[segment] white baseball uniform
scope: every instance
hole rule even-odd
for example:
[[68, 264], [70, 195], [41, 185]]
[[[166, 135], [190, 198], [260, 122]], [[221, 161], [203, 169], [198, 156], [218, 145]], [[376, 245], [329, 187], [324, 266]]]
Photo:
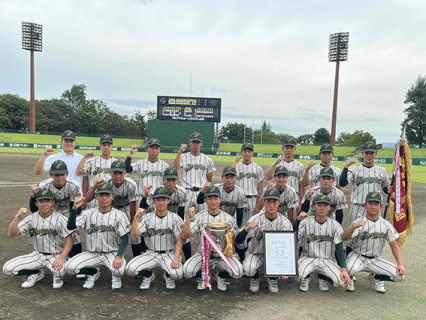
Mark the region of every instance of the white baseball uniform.
[[159, 187], [163, 186], [163, 174], [165, 169], [170, 166], [163, 160], [159, 159], [155, 162], [151, 162], [148, 158], [144, 158], [137, 161], [131, 164], [133, 171], [131, 173], [138, 173], [140, 178], [139, 183], [139, 191], [142, 196], [145, 189], [145, 185], [152, 185], [151, 192], [152, 193]]
[[286, 185], [292, 187], [296, 192], [298, 196], [299, 194], [299, 190], [300, 184], [303, 180], [303, 179], [305, 172], [305, 168], [302, 163], [296, 160], [293, 160], [289, 162], [282, 160], [276, 167], [283, 166], [287, 169], [288, 173], [288, 179], [286, 183]]
[[128, 177], [124, 177], [123, 184], [118, 187], [114, 185], [111, 175], [104, 181], [112, 186], [114, 198], [112, 202], [112, 207], [121, 211], [124, 212], [129, 220], [130, 222], [130, 202], [136, 201], [137, 187], [136, 182]]
[[[316, 164], [310, 168], [309, 173], [310, 187], [315, 187], [320, 185], [319, 182], [319, 175], [322, 169], [326, 167], [328, 167], [321, 164]], [[329, 167], [333, 169], [334, 174], [334, 178], [333, 187], [337, 187], [340, 177], [342, 170], [334, 165], [333, 166], [331, 163]]]
[[[333, 219], [337, 219], [335, 215], [336, 210], [342, 210], [348, 207], [346, 201], [344, 193], [335, 187], [332, 187], [331, 193], [325, 194], [321, 191], [320, 186], [316, 186], [311, 198], [309, 211], [307, 212], [309, 216], [315, 216], [314, 204], [313, 201], [317, 196], [322, 195], [327, 195], [331, 202], [330, 206], [331, 206], [328, 216]], [[303, 202], [305, 202], [307, 198], [309, 190], [304, 194]]]
[[[280, 190], [280, 204], [277, 212], [283, 215], [287, 218], [288, 218], [288, 214], [287, 210], [290, 209], [296, 209], [299, 203], [299, 198], [295, 190], [291, 187], [286, 185], [285, 189], [281, 192]], [[268, 189], [266, 186], [263, 190], [263, 196]], [[276, 184], [275, 183], [272, 187], [272, 188], [276, 188]], [[295, 212], [294, 210], [294, 214], [295, 216]]]
[[247, 206], [246, 195], [243, 189], [235, 185], [233, 189], [229, 193], [225, 191], [223, 187], [223, 183], [214, 185], [220, 189], [222, 200], [220, 205], [220, 209], [224, 211], [230, 215], [236, 218], [236, 209], [239, 208], [243, 208], [243, 209]]

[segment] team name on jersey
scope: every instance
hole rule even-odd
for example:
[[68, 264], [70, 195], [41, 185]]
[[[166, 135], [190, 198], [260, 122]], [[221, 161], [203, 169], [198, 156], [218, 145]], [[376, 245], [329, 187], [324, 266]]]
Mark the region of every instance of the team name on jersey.
[[315, 184], [318, 183], [319, 179], [319, 176], [314, 177], [311, 181], [311, 182]]
[[204, 165], [200, 164], [187, 164], [184, 169], [185, 171], [186, 172], [187, 172], [193, 169], [198, 170], [196, 169], [204, 170], [207, 168]]
[[298, 177], [299, 174], [297, 173], [299, 172], [293, 171], [288, 170], [288, 176], [291, 177]]
[[91, 224], [88, 230], [87, 229], [87, 234], [90, 235], [96, 232], [116, 232], [116, 230], [114, 226], [110, 225], [99, 225]]
[[226, 201], [222, 201], [220, 207], [237, 207], [237, 204], [235, 203], [228, 202]]
[[158, 235], [160, 235], [160, 236], [169, 234], [173, 235], [173, 230], [170, 228], [161, 229], [149, 228], [147, 233], [146, 236], [151, 237]]
[[162, 172], [158, 171], [149, 171], [145, 170], [140, 173], [140, 177], [143, 178], [151, 176], [154, 177], [161, 177], [163, 176]]
[[106, 174], [110, 172], [110, 168], [106, 168], [98, 167], [93, 171], [93, 175], [95, 176], [101, 173], [102, 173]]
[[375, 177], [357, 177], [355, 182], [356, 186], [358, 186], [365, 183], [372, 184], [370, 183], [375, 183], [380, 184], [381, 182], [381, 178]]
[[361, 235], [361, 240], [364, 240], [372, 238], [381, 238], [385, 239], [386, 238], [386, 234], [381, 232], [376, 232], [370, 233], [367, 231]]
[[319, 235], [309, 234], [307, 237], [307, 242], [309, 243], [317, 241], [319, 242], [326, 241], [332, 242], [333, 241], [333, 237], [330, 235]]
[[46, 235], [50, 235], [57, 236], [58, 234], [57, 230], [53, 229], [41, 229], [31, 228], [30, 227], [29, 232], [30, 237], [41, 235], [42, 236]]
[[255, 179], [257, 178], [257, 174], [256, 173], [248, 172], [246, 173], [240, 173], [237, 178], [237, 180], [239, 180], [251, 178], [255, 178]]

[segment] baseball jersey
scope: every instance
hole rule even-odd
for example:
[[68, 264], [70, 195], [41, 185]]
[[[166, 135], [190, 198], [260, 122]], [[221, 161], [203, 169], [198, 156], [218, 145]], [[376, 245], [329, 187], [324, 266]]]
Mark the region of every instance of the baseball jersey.
[[399, 238], [399, 234], [389, 221], [381, 217], [375, 221], [370, 220], [366, 217], [364, 217], [354, 221], [351, 226], [362, 220], [366, 221], [366, 225], [356, 228], [350, 239], [348, 240], [347, 245], [352, 248], [352, 250], [358, 254], [376, 258], [381, 256], [386, 242], [391, 242]]
[[301, 245], [303, 249], [302, 254], [303, 255], [315, 258], [321, 258], [330, 259], [332, 254], [333, 244], [335, 245], [342, 242], [341, 235], [343, 234], [343, 230], [340, 224], [335, 220], [327, 217], [326, 221], [322, 224], [317, 222], [315, 216], [309, 216], [301, 221], [298, 230], [298, 235], [301, 241]]
[[38, 211], [29, 215], [24, 219], [18, 223], [18, 228], [22, 236], [28, 233], [30, 237], [30, 241], [33, 246], [34, 250], [43, 253], [58, 254], [63, 251], [65, 244], [65, 238], [73, 232], [73, 230], [67, 230], [67, 219], [60, 213], [53, 211], [52, 214], [45, 218], [41, 217]]
[[42, 188], [46, 188], [50, 190], [54, 197], [55, 202], [53, 207], [53, 211], [60, 213], [66, 217], [69, 217], [70, 211], [70, 202], [74, 202], [76, 198], [81, 197], [80, 189], [78, 183], [74, 181], [67, 178], [64, 186], [60, 189], [54, 186], [53, 178], [49, 178], [40, 182], [38, 189]]
[[354, 204], [363, 205], [365, 201], [366, 197], [369, 192], [381, 192], [383, 188], [384, 188], [390, 185], [389, 175], [385, 168], [377, 165], [371, 166], [373, 167], [368, 167], [362, 164], [360, 164], [350, 167], [349, 166], [347, 177], [348, 182], [352, 182], [352, 186], [351, 201]]
[[76, 170], [79, 164], [83, 157], [83, 156], [74, 151], [72, 155], [68, 156], [62, 149], [59, 153], [48, 156], [45, 161], [44, 166], [44, 170], [49, 173], [52, 163], [57, 160], [61, 160], [66, 163], [68, 170], [68, 178], [75, 181], [79, 184], [80, 194], [82, 194], [83, 175], [76, 176]]
[[[172, 212], [176, 214], [179, 208], [180, 207], [185, 207], [186, 199], [186, 190], [181, 186], [177, 185], [175, 186], [175, 190], [171, 195], [170, 202], [167, 207], [167, 210]], [[150, 196], [149, 195], [147, 199], [147, 203], [148, 207], [147, 212], [155, 211], [155, 207]]]
[[104, 181], [112, 186], [113, 190], [114, 199], [112, 201], [112, 207], [119, 210], [124, 212], [130, 220], [130, 202], [136, 201], [137, 186], [134, 180], [124, 176], [123, 184], [118, 187], [114, 185], [113, 181], [111, 176]]
[[[325, 166], [321, 164], [316, 164], [309, 169], [309, 174], [310, 186], [313, 187], [319, 186], [319, 175], [321, 170], [326, 167], [327, 166]], [[333, 187], [337, 187], [340, 177], [342, 170], [339, 168], [331, 164], [329, 167], [333, 170], [334, 174], [334, 178]]]
[[248, 243], [248, 249], [250, 253], [257, 254], [263, 254], [264, 250], [264, 231], [278, 231], [293, 230], [291, 222], [287, 218], [282, 215], [278, 214], [277, 218], [272, 221], [266, 217], [265, 213], [259, 213], [254, 216], [250, 219], [242, 229], [246, 228], [250, 223], [251, 221], [255, 221], [258, 225], [247, 233], [246, 240], [251, 239]]
[[176, 237], [182, 233], [183, 220], [175, 213], [168, 211], [164, 217], [160, 217], [154, 212], [147, 213], [140, 217], [138, 224], [138, 230], [144, 238], [145, 243], [150, 251], [175, 251]]
[[[286, 185], [285, 189], [282, 192], [278, 190], [280, 193], [280, 202], [278, 210], [278, 212], [286, 217], [287, 217], [287, 211], [289, 208], [292, 209], [298, 208], [297, 207], [299, 203], [298, 196], [295, 190], [291, 187]], [[267, 190], [268, 190], [266, 186], [263, 191], [262, 195], [264, 195]], [[276, 184], [275, 183], [272, 187], [272, 188], [276, 188]]]
[[288, 179], [285, 186], [289, 186], [293, 188], [299, 196], [299, 191], [300, 183], [301, 181], [302, 183], [305, 172], [305, 168], [301, 162], [295, 160], [288, 162], [287, 162], [283, 160], [276, 166], [285, 166], [288, 172]]
[[247, 196], [258, 196], [258, 184], [264, 180], [264, 172], [262, 168], [257, 164], [253, 162], [246, 164], [241, 162], [236, 165], [237, 178], [236, 185], [244, 190]]
[[[320, 186], [317, 186], [311, 197], [310, 206], [309, 211], [307, 212], [309, 216], [315, 216], [315, 213], [313, 199], [314, 199], [319, 195], [327, 195], [330, 199], [331, 203], [331, 207], [329, 212], [327, 216], [333, 219], [335, 219], [335, 214], [336, 210], [342, 210], [348, 207], [346, 201], [346, 199], [344, 193], [335, 187], [332, 187], [331, 193], [325, 194], [321, 191]], [[305, 194], [303, 199], [303, 203], [306, 200], [309, 192], [309, 189]]]
[[122, 236], [130, 232], [130, 222], [126, 215], [121, 211], [114, 208], [105, 213], [101, 213], [98, 207], [90, 209], [83, 210], [81, 214], [77, 216], [76, 223], [77, 228], [83, 228], [86, 232], [86, 250], [90, 252], [103, 253], [117, 252], [118, 251]]
[[160, 159], [159, 158], [156, 162], [152, 162], [147, 158], [136, 161], [136, 162], [131, 165], [133, 169], [133, 173], [139, 173], [140, 180], [139, 181], [139, 191], [142, 195], [145, 189], [145, 185], [152, 185], [151, 192], [152, 193], [159, 187], [163, 186], [163, 171], [170, 166], [167, 163]]
[[[218, 222], [226, 223], [230, 223], [232, 235], [235, 236], [239, 231], [236, 222], [235, 217], [233, 217], [221, 209], [217, 215], [211, 215], [207, 210], [203, 210], [198, 213], [191, 219], [190, 230], [192, 234], [197, 233], [197, 243], [199, 243], [199, 231], [207, 227], [209, 223]], [[223, 249], [227, 244], [225, 236], [220, 236], [218, 245]], [[198, 245], [198, 251], [201, 249]]]
[[84, 174], [88, 176], [89, 180], [89, 190], [95, 183], [96, 179], [101, 178], [105, 180], [110, 176], [110, 169], [113, 162], [117, 160], [113, 156], [109, 159], [105, 159], [100, 156], [96, 156], [85, 160], [84, 166]]
[[207, 175], [215, 171], [216, 169], [213, 162], [211, 158], [202, 153], [197, 156], [194, 156], [189, 152], [181, 155], [180, 166], [182, 169], [181, 180], [181, 184], [185, 189], [194, 187], [202, 189], [207, 181]]
[[244, 190], [237, 186], [234, 186], [233, 190], [229, 192], [229, 193], [225, 191], [223, 187], [223, 183], [221, 184], [216, 184], [220, 191], [222, 196], [222, 200], [219, 208], [232, 216], [234, 216], [237, 208], [242, 208], [246, 207], [246, 195], [244, 191]]

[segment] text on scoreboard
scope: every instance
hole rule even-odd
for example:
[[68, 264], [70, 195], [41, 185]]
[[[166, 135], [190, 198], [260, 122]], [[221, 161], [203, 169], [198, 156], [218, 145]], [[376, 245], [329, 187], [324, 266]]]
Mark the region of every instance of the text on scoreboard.
[[220, 122], [221, 112], [221, 99], [217, 98], [184, 97], [165, 96], [157, 96], [157, 119], [160, 120], [193, 121], [210, 122]]

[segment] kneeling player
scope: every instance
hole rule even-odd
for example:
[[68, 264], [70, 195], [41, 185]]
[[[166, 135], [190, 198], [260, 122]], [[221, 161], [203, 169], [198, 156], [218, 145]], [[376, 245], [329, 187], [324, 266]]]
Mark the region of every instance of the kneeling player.
[[166, 282], [166, 289], [175, 289], [175, 280], [181, 279], [183, 276], [180, 260], [183, 245], [181, 231], [183, 220], [175, 213], [168, 211], [167, 207], [170, 201], [170, 195], [165, 187], [160, 187], [155, 190], [152, 196], [152, 200], [155, 207], [155, 211], [144, 214], [145, 209], [139, 208], [133, 221], [130, 234], [132, 239], [138, 238], [142, 235], [148, 248], [147, 251], [129, 261], [126, 272], [130, 276], [142, 276], [143, 278], [140, 289], [145, 290], [150, 288], [150, 284], [155, 278], [155, 274], [151, 270], [159, 267], [164, 270], [163, 277]]
[[72, 247], [73, 243], [71, 235], [72, 231], [67, 230], [67, 220], [62, 214], [52, 210], [54, 204], [53, 195], [51, 191], [45, 188], [41, 188], [37, 190], [35, 198], [35, 204], [38, 208], [38, 211], [28, 216], [23, 220], [19, 222], [19, 219], [27, 212], [27, 208], [21, 208], [16, 215], [9, 226], [8, 237], [13, 237], [29, 233], [34, 250], [31, 254], [20, 256], [6, 262], [3, 268], [3, 272], [7, 275], [29, 275], [28, 279], [20, 286], [24, 288], [34, 287], [35, 283], [46, 277], [43, 268], [49, 268], [53, 274], [53, 288], [56, 289], [63, 287], [64, 261]]
[[[369, 272], [370, 283], [375, 286], [375, 291], [379, 293], [385, 293], [384, 281], [402, 281], [406, 272], [402, 260], [400, 250], [395, 240], [400, 236], [393, 226], [386, 220], [380, 217], [380, 210], [383, 206], [382, 202], [382, 198], [379, 192], [371, 192], [367, 194], [364, 206], [366, 209], [366, 217], [355, 220], [349, 228], [342, 235], [342, 240], [348, 240], [348, 244], [352, 249], [347, 258], [347, 267], [352, 280], [346, 291], [354, 292], [354, 282], [353, 277], [359, 272]], [[380, 257], [386, 242], [391, 246], [392, 253], [395, 258], [397, 265], [385, 260]]]
[[[262, 212], [252, 217], [246, 224], [243, 230], [236, 236], [236, 244], [241, 244], [247, 239], [252, 239], [248, 243], [248, 250], [243, 263], [243, 270], [245, 275], [252, 278], [250, 282], [250, 291], [255, 292], [259, 292], [259, 284], [260, 282], [258, 270], [263, 264], [264, 241], [263, 232], [265, 231], [288, 230], [292, 230], [291, 222], [285, 217], [277, 212], [280, 205], [281, 196], [278, 190], [274, 188], [266, 191], [263, 197], [265, 210]], [[266, 278], [269, 285], [269, 291], [276, 294], [279, 290], [278, 285], [278, 278]]]
[[[310, 273], [317, 273], [319, 280], [319, 289], [322, 291], [329, 291], [328, 282], [336, 287], [346, 288], [350, 283], [350, 279], [346, 267], [345, 255], [343, 249], [343, 243], [341, 237], [343, 230], [339, 223], [335, 220], [326, 216], [330, 210], [330, 198], [325, 195], [319, 195], [314, 200], [314, 204], [315, 216], [309, 216], [303, 211], [299, 214], [293, 228], [298, 231], [298, 235], [302, 245], [303, 250], [298, 263], [300, 282], [299, 290], [305, 292], [309, 290]], [[334, 243], [339, 266], [331, 260], [333, 242]]]
[[121, 281], [121, 277], [125, 272], [125, 262], [123, 255], [128, 243], [128, 234], [130, 230], [130, 223], [128, 218], [122, 211], [112, 208], [113, 193], [113, 189], [111, 185], [107, 183], [101, 183], [96, 190], [96, 199], [100, 206], [82, 211], [81, 216], [76, 217], [77, 210], [82, 206], [85, 198], [78, 198], [75, 202], [69, 218], [67, 228], [71, 230], [81, 227], [86, 231], [86, 251], [75, 256], [69, 260], [66, 267], [67, 273], [72, 274], [84, 274], [89, 275], [82, 288], [90, 289], [94, 287], [95, 282], [100, 276], [100, 272], [99, 267], [103, 265], [109, 268], [112, 274], [112, 289], [120, 289], [122, 285]]

